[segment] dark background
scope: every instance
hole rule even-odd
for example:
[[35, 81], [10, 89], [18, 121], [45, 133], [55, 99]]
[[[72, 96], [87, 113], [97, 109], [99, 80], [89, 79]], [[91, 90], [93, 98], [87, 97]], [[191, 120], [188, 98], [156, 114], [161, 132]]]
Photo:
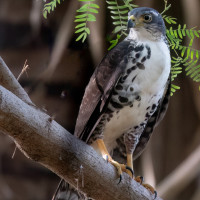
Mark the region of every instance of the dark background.
[[[74, 27], [74, 10], [80, 6], [76, 0], [66, 0], [62, 4], [57, 6], [56, 10], [45, 20], [42, 15], [43, 3], [39, 0], [0, 0], [0, 55], [17, 78], [21, 71], [26, 59], [29, 66], [28, 72], [23, 74], [19, 81], [26, 90], [35, 104], [41, 108], [45, 108], [50, 115], [54, 117], [57, 122], [73, 133], [76, 118], [80, 102], [86, 85], [95, 67], [106, 52], [109, 45], [106, 39], [112, 30], [112, 23], [105, 2], [101, 0], [96, 1], [101, 7], [100, 12], [97, 17], [97, 22], [89, 25], [91, 29], [91, 35], [83, 45], [81, 42], [75, 42]], [[181, 86], [181, 90], [174, 94], [171, 99], [169, 108], [166, 116], [153, 135], [147, 151], [136, 161], [136, 174], [142, 174], [147, 182], [155, 186], [159, 183], [175, 169], [200, 143], [200, 93], [198, 89], [199, 85], [195, 83], [183, 74], [175, 82]], [[0, 136], [0, 200], [50, 200], [59, 181], [58, 177], [48, 170], [40, 165], [28, 159], [18, 150], [12, 160], [12, 155], [16, 146], [10, 138], [1, 133]], [[190, 28], [194, 26], [200, 27], [200, 4], [199, 0], [171, 0], [172, 7], [167, 14], [178, 18], [178, 23], [185, 24]], [[200, 174], [197, 174], [193, 180], [180, 192], [173, 198], [167, 199], [186, 200], [195, 200], [200, 199]], [[160, 0], [137, 0], [133, 2], [141, 6], [145, 6], [152, 7], [162, 12], [164, 8], [164, 1]], [[199, 49], [199, 41], [196, 41], [194, 47]], [[45, 69], [54, 68], [52, 71], [48, 70], [44, 73]]]

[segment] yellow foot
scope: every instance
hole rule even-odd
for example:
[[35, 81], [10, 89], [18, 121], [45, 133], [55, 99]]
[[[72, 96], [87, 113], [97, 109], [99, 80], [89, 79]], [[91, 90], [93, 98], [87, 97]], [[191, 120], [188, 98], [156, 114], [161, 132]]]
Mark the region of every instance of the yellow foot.
[[109, 162], [114, 166], [117, 168], [118, 174], [120, 179], [118, 185], [121, 182], [122, 178], [122, 172], [126, 172], [127, 173], [132, 177], [133, 177], [133, 171], [131, 166], [130, 168], [127, 162], [127, 166], [123, 164], [121, 164], [113, 160], [109, 153], [110, 152], [108, 152], [103, 140], [101, 139], [97, 139], [96, 142], [101, 153], [103, 158]]
[[156, 191], [151, 185], [147, 184], [141, 184], [152, 193], [154, 194], [154, 198], [155, 200], [157, 196], [157, 192]]
[[110, 160], [108, 157], [108, 160], [111, 164], [117, 168], [118, 173], [119, 177], [119, 181], [118, 184], [121, 182], [122, 178], [122, 172], [125, 172], [132, 175], [130, 176], [133, 177], [133, 170], [129, 167], [123, 164], [121, 164], [115, 161], [111, 158]]
[[143, 179], [144, 180], [142, 176], [137, 176], [136, 178], [135, 176], [135, 181], [136, 181], [142, 185], [152, 193], [155, 195], [154, 198], [155, 200], [157, 196], [157, 192], [156, 191], [151, 185], [143, 183]]
[[141, 185], [143, 182], [143, 177], [142, 176], [138, 176], [134, 178], [136, 182], [140, 183]]

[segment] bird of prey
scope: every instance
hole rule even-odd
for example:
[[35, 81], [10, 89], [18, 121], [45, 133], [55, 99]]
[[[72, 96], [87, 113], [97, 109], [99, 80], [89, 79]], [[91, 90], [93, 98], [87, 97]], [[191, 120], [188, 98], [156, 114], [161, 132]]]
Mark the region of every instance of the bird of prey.
[[[153, 129], [159, 122], [162, 118], [166, 110], [170, 94], [170, 70], [171, 64], [170, 53], [166, 38], [166, 31], [164, 22], [159, 12], [151, 8], [143, 7], [133, 9], [128, 14], [128, 25], [129, 33], [127, 37], [109, 52], [102, 60], [95, 70], [86, 88], [80, 108], [75, 129], [75, 136], [89, 144], [106, 159], [117, 168], [119, 174], [121, 177], [122, 171], [126, 171], [131, 177], [133, 168], [133, 160], [140, 155], [148, 141]], [[126, 165], [120, 164], [112, 159], [111, 152], [117, 147], [121, 148], [125, 145], [127, 161]]]

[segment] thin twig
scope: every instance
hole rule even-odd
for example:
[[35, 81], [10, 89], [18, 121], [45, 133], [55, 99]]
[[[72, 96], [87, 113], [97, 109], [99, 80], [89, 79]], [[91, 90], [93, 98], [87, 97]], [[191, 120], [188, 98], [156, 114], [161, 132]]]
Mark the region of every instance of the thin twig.
[[26, 59], [23, 67], [18, 77], [17, 76], [17, 81], [19, 81], [19, 80], [24, 73], [26, 72], [26, 73], [28, 77], [27, 70], [28, 68], [29, 70], [29, 65], [27, 63], [27, 59]]
[[165, 6], [165, 7], [162, 13], [160, 14], [162, 15], [171, 8], [171, 4], [168, 5], [168, 0], [164, 0]]
[[10, 91], [18, 97], [23, 101], [29, 104], [30, 105], [34, 106], [33, 102], [31, 100], [28, 95], [25, 91], [21, 86], [15, 77], [11, 72], [1, 57], [0, 58], [0, 85], [4, 87]]

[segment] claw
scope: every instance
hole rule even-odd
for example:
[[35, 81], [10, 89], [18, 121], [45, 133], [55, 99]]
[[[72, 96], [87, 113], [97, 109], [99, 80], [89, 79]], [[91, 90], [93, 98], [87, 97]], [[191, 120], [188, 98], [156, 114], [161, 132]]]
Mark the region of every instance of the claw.
[[151, 185], [147, 184], [142, 184], [145, 188], [149, 190], [152, 194], [154, 194], [155, 197], [154, 198], [155, 200], [157, 196], [157, 192]]
[[154, 194], [155, 196], [154, 199], [158, 198], [157, 197], [157, 191], [155, 189]]
[[143, 183], [144, 179], [144, 177], [142, 176], [140, 176], [141, 184]]
[[122, 179], [122, 175], [120, 173], [119, 180], [119, 181], [117, 185], [120, 184], [120, 183]]
[[132, 175], [132, 179], [134, 175], [134, 173], [131, 167], [127, 166], [126, 165], [126, 169], [130, 171]]

